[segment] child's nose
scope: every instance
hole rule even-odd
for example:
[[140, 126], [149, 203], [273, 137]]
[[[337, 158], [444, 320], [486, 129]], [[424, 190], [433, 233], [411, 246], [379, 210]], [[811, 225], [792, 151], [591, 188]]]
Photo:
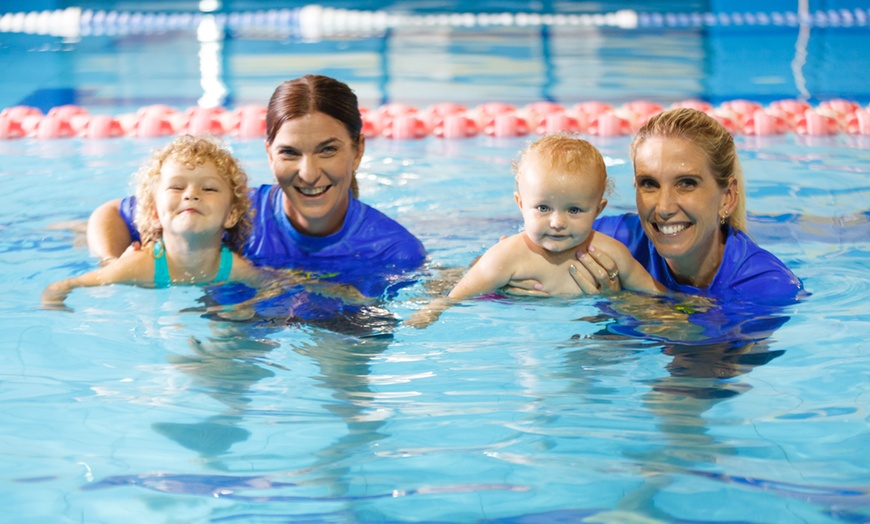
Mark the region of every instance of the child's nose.
[[562, 213], [555, 212], [551, 216], [550, 224], [552, 228], [557, 229], [561, 229], [565, 227], [566, 222], [565, 218]]

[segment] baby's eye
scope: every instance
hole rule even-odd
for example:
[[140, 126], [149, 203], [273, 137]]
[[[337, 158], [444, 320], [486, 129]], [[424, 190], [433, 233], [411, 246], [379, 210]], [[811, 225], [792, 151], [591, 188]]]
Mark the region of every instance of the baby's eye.
[[548, 212], [550, 209], [551, 208], [547, 205], [544, 205], [542, 204], [535, 207], [538, 212], [544, 213]]
[[218, 190], [217, 188], [209, 187], [204, 187], [203, 190], [207, 192], [217, 192]]
[[581, 208], [577, 207], [572, 207], [568, 209], [569, 214], [570, 214], [574, 215], [582, 213], [583, 211]]

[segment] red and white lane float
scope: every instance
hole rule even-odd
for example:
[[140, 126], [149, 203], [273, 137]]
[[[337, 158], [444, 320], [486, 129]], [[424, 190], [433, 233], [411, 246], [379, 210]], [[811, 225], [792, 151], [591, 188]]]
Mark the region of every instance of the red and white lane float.
[[[430, 136], [446, 139], [463, 139], [481, 135], [499, 138], [521, 137], [531, 134], [565, 132], [604, 137], [632, 135], [652, 116], [664, 110], [663, 106], [649, 100], [637, 100], [618, 105], [597, 101], [586, 101], [567, 106], [549, 101], [534, 102], [521, 107], [502, 102], [489, 102], [472, 107], [450, 102], [437, 103], [424, 108], [397, 103], [361, 109], [364, 135], [370, 139], [418, 140]], [[193, 107], [184, 109], [158, 104], [141, 107], [137, 112], [117, 115], [95, 115], [80, 106], [64, 105], [52, 108], [45, 114], [38, 108], [22, 105], [0, 110], [0, 139], [55, 139], [68, 138], [103, 139], [123, 137], [138, 138], [159, 138], [183, 133], [225, 135], [243, 139], [263, 139], [266, 132], [266, 107], [258, 105], [244, 105], [234, 109]], [[804, 101], [787, 99], [772, 102], [766, 106], [750, 100], [728, 100], [716, 106], [701, 100], [682, 100], [669, 106], [695, 108], [715, 118], [734, 135], [764, 136], [791, 133], [810, 136], [830, 136], [842, 133], [870, 136], [870, 108], [848, 100], [834, 99], [822, 102], [814, 107]]]

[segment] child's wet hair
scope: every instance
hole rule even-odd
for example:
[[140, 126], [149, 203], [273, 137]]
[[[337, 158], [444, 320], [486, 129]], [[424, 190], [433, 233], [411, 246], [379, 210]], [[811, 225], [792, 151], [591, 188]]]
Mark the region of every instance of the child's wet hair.
[[529, 144], [520, 154], [519, 158], [513, 162], [513, 171], [517, 180], [525, 170], [529, 162], [534, 159], [538, 162], [544, 162], [547, 168], [567, 173], [573, 173], [586, 176], [599, 176], [603, 183], [604, 193], [609, 194], [612, 189], [612, 181], [607, 177], [606, 166], [603, 157], [596, 147], [584, 139], [565, 133], [551, 133]]
[[137, 204], [134, 222], [139, 231], [143, 245], [154, 242], [162, 237], [163, 231], [157, 216], [154, 194], [164, 164], [170, 160], [184, 166], [195, 167], [210, 161], [216, 166], [218, 172], [228, 184], [232, 193], [231, 204], [231, 212], [236, 212], [239, 218], [234, 226], [227, 229], [223, 241], [232, 251], [239, 252], [245, 243], [252, 228], [249, 191], [247, 175], [229, 150], [213, 138], [188, 135], [180, 135], [160, 150], [154, 153], [147, 163], [140, 168], [135, 175]]

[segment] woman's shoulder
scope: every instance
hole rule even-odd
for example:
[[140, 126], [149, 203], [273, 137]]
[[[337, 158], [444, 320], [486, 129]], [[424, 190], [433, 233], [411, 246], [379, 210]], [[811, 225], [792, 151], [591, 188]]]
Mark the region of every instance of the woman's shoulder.
[[357, 200], [359, 211], [357, 218], [358, 222], [355, 234], [373, 238], [377, 238], [422, 246], [422, 243], [410, 231], [397, 221], [379, 210], [369, 205]]
[[731, 279], [730, 288], [741, 290], [743, 294], [756, 299], [766, 298], [780, 302], [790, 302], [800, 297], [803, 293], [803, 283], [788, 267], [785, 263], [774, 254], [758, 245], [745, 232], [737, 231], [728, 236], [722, 267], [719, 272]]

